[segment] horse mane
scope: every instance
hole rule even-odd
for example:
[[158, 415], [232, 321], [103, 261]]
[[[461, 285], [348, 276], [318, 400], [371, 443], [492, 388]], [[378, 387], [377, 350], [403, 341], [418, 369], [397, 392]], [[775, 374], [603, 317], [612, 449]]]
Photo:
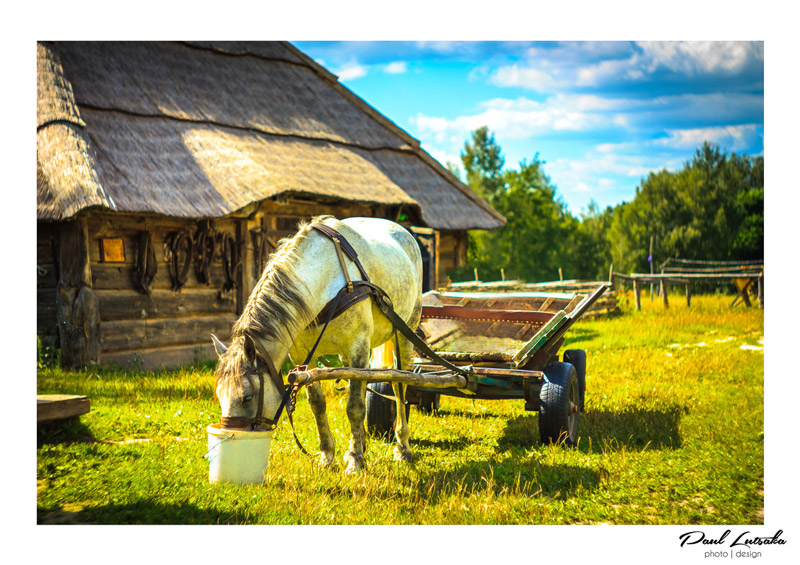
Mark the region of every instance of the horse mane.
[[244, 373], [244, 362], [250, 356], [246, 354], [246, 335], [256, 335], [268, 339], [281, 339], [287, 332], [294, 333], [301, 331], [304, 327], [299, 327], [302, 321], [313, 319], [313, 315], [303, 297], [304, 283], [295, 276], [295, 267], [299, 259], [296, 253], [297, 248], [311, 230], [311, 223], [320, 222], [333, 216], [326, 215], [314, 217], [310, 222], [301, 222], [295, 235], [281, 239], [276, 249], [270, 256], [269, 261], [259, 281], [256, 285], [239, 318], [233, 326], [230, 346], [221, 358], [216, 371], [216, 382], [228, 381], [229, 386], [234, 385], [241, 388], [241, 378]]

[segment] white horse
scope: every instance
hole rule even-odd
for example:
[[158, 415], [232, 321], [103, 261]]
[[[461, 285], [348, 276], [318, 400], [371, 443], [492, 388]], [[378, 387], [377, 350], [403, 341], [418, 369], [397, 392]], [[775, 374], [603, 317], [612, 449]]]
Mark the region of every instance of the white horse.
[[[297, 364], [305, 358], [315, 343], [324, 324], [314, 322], [324, 307], [347, 283], [332, 239], [303, 223], [294, 237], [283, 240], [271, 258], [232, 331], [231, 344], [227, 348], [214, 338], [219, 360], [216, 372], [216, 390], [223, 418], [253, 418], [257, 411], [260, 382], [264, 383], [262, 415], [271, 419], [279, 409], [283, 393], [270, 378], [254, 379], [249, 375], [264, 369], [265, 358], [270, 359], [278, 375], [287, 355]], [[351, 218], [341, 221], [328, 216], [313, 219], [339, 231], [355, 250], [372, 283], [383, 289], [391, 299], [397, 314], [413, 329], [417, 329], [421, 314], [422, 265], [419, 247], [408, 231], [396, 223], [375, 218]], [[364, 368], [370, 365], [370, 351], [394, 339], [394, 328], [370, 297], [355, 304], [330, 322], [315, 352], [315, 356], [338, 354], [344, 366]], [[365, 438], [364, 424], [366, 387], [364, 381], [351, 381], [346, 411], [351, 427], [350, 445], [344, 456], [347, 472], [357, 472], [364, 468]], [[307, 398], [318, 427], [322, 466], [335, 465], [335, 444], [328, 425], [325, 397], [319, 382], [307, 387]], [[398, 419], [395, 431], [395, 459], [412, 460], [402, 387], [394, 384]], [[398, 332], [401, 368], [410, 362], [413, 345]], [[353, 261], [344, 259], [351, 281], [363, 278]]]

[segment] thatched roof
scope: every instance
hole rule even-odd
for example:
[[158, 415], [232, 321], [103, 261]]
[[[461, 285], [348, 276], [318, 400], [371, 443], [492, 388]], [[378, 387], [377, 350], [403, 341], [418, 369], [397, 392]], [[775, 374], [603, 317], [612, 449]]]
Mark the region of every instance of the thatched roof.
[[251, 203], [284, 194], [415, 207], [429, 226], [440, 229], [493, 229], [506, 221], [418, 146], [418, 142], [339, 83], [336, 78], [287, 42], [170, 43], [132, 42], [38, 43], [38, 119], [37, 138], [38, 217], [42, 220], [63, 220], [91, 206], [124, 212], [149, 213], [198, 218], [217, 217], [237, 212]]

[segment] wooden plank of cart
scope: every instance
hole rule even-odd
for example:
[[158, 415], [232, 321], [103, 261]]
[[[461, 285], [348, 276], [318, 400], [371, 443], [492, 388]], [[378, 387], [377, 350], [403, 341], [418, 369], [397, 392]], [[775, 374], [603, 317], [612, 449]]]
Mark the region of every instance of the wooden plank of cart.
[[472, 367], [472, 374], [467, 378], [424, 357], [415, 358], [407, 370], [336, 368], [310, 369], [306, 374], [306, 380], [353, 378], [369, 381], [367, 396], [367, 425], [370, 433], [390, 436], [396, 415], [396, 403], [384, 397], [392, 394], [391, 381], [406, 383], [406, 414], [410, 416], [410, 405], [418, 405], [421, 410], [437, 411], [440, 395], [479, 399], [523, 400], [525, 410], [539, 412], [539, 429], [542, 442], [574, 445], [578, 438], [578, 418], [584, 407], [586, 380], [586, 356], [584, 350], [566, 350], [559, 358], [559, 351], [570, 328], [606, 290], [608, 286], [600, 284], [591, 294], [519, 292], [429, 292], [424, 295], [421, 329], [428, 344], [444, 359], [455, 365]]

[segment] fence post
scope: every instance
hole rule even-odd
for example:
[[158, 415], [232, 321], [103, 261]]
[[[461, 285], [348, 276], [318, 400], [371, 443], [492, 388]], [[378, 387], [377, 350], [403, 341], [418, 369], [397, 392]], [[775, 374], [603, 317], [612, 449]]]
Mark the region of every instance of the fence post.
[[758, 280], [757, 295], [759, 307], [763, 308], [764, 304], [763, 295], [763, 284], [764, 276], [763, 272], [759, 275]]
[[641, 311], [641, 282], [637, 279], [633, 279], [633, 287], [635, 299], [635, 304], [637, 311]]
[[687, 308], [690, 307], [691, 293], [691, 284], [690, 282], [686, 282], [685, 284]]
[[662, 295], [663, 299], [664, 306], [665, 308], [669, 308], [669, 306], [667, 294], [667, 284], [666, 280], [662, 278], [660, 281], [660, 291]]
[[[653, 265], [653, 237], [651, 234], [650, 243], [649, 253], [650, 271], [651, 276], [654, 272]], [[651, 302], [653, 302], [654, 288], [652, 281], [651, 280], [650, 289], [650, 294]]]

